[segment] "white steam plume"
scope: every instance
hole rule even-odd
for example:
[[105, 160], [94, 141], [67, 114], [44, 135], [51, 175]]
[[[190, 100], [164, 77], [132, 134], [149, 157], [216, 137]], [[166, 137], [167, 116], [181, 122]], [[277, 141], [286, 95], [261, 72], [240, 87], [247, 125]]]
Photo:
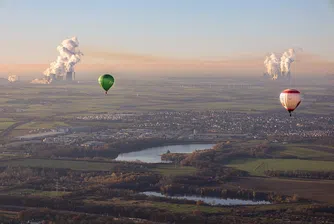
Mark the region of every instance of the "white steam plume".
[[8, 81], [11, 82], [15, 82], [19, 80], [19, 77], [15, 75], [9, 75], [8, 77]]
[[284, 52], [280, 58], [280, 61], [278, 58], [273, 52], [269, 57], [267, 56], [264, 62], [265, 68], [266, 66], [267, 74], [274, 80], [276, 80], [280, 78], [286, 78], [290, 79], [291, 77], [291, 65], [295, 60], [295, 49], [288, 49], [288, 51]]
[[270, 56], [267, 56], [264, 62], [265, 65], [267, 70], [267, 74], [271, 75], [272, 77], [272, 79], [277, 79], [280, 74], [280, 65], [279, 60], [273, 52]]
[[44, 75], [49, 76], [51, 75], [49, 74], [54, 74], [58, 76], [62, 76], [63, 75], [67, 72], [73, 72], [76, 64], [79, 63], [83, 54], [78, 48], [79, 47], [79, 43], [77, 37], [72, 37], [71, 39], [67, 39], [62, 42], [57, 48], [58, 51], [60, 55], [58, 56], [56, 61], [51, 63], [49, 68], [44, 71]]
[[281, 58], [280, 66], [281, 70], [281, 75], [284, 76], [288, 76], [286, 77], [290, 78], [290, 70], [291, 64], [295, 59], [295, 50], [293, 49], [289, 49], [288, 51], [284, 52]]
[[46, 79], [35, 79], [30, 82], [30, 83], [35, 84], [49, 84], [52, 82]]

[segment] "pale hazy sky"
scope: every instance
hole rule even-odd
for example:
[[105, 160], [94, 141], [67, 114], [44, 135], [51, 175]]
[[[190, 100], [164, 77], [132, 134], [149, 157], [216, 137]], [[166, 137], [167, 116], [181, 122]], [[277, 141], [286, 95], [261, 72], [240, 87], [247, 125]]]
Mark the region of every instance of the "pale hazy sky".
[[[0, 0], [0, 65], [0, 69], [5, 70], [4, 65], [13, 64], [48, 64], [57, 58], [56, 46], [64, 39], [74, 36], [78, 37], [82, 50], [85, 54], [81, 66], [81, 70], [87, 64], [95, 63], [97, 57], [99, 63], [111, 64], [117, 59], [117, 55], [126, 53], [131, 59], [131, 55], [152, 55], [157, 57], [210, 60], [233, 58], [232, 67], [238, 64], [238, 58], [247, 63], [246, 57], [252, 57], [259, 70], [263, 69], [263, 57], [271, 51], [280, 52], [292, 47], [302, 47], [307, 54], [320, 56], [317, 60], [331, 67], [329, 61], [334, 61], [334, 10], [327, 0], [189, 0], [61, 0], [54, 1], [47, 0]], [[146, 67], [138, 59], [132, 69]], [[105, 61], [101, 61], [102, 56], [111, 53], [117, 53]], [[160, 63], [159, 68], [163, 68], [165, 63]], [[127, 63], [126, 57], [120, 58]]]

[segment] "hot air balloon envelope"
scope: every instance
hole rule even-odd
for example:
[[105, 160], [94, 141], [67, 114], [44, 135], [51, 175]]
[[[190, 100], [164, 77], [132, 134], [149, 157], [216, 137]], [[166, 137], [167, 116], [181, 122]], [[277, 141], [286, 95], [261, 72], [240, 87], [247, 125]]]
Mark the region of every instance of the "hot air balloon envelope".
[[108, 90], [114, 85], [114, 80], [113, 76], [112, 76], [108, 74], [104, 74], [99, 77], [98, 81], [101, 87], [105, 90], [105, 91], [107, 95]]
[[301, 102], [301, 98], [300, 93], [298, 90], [294, 89], [285, 89], [280, 95], [280, 101], [282, 105], [290, 114], [291, 117], [291, 112], [295, 110], [299, 105]]

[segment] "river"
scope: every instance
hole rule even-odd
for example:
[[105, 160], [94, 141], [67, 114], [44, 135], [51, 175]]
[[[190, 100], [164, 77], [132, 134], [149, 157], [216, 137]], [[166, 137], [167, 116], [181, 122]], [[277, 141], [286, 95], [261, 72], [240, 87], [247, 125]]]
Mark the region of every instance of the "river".
[[254, 205], [271, 204], [270, 202], [266, 201], [255, 201], [249, 200], [233, 199], [229, 199], [231, 198], [224, 199], [213, 197], [190, 196], [167, 196], [162, 194], [158, 192], [152, 192], [148, 191], [150, 192], [142, 192], [142, 194], [144, 194], [148, 196], [153, 196], [169, 198], [176, 199], [184, 199], [192, 201], [198, 201], [200, 200], [208, 204], [213, 205]]
[[191, 153], [197, 150], [210, 149], [215, 144], [186, 144], [184, 145], [173, 145], [157, 147], [149, 148], [142, 150], [139, 151], [120, 154], [118, 156], [115, 160], [120, 161], [139, 161], [147, 163], [155, 163], [168, 162], [166, 161], [162, 161], [161, 159], [161, 155], [165, 153], [169, 150], [172, 153]]

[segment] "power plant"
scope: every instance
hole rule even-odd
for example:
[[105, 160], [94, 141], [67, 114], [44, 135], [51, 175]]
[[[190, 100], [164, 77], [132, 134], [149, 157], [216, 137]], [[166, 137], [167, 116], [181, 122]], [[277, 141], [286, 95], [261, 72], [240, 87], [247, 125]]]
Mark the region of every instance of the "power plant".
[[296, 53], [295, 49], [291, 48], [285, 52], [279, 58], [277, 55], [273, 53], [269, 56], [267, 56], [264, 62], [265, 67], [267, 71], [265, 72], [263, 76], [266, 77], [271, 77], [273, 81], [274, 80], [282, 79], [289, 80], [291, 79], [291, 65], [295, 60]]
[[35, 79], [30, 83], [37, 84], [49, 84], [55, 81], [59, 81], [64, 80], [62, 81], [70, 82], [75, 80], [75, 67], [80, 61], [83, 54], [78, 48], [79, 44], [77, 37], [72, 37], [72, 38], [64, 40], [57, 48], [59, 55], [55, 61], [51, 63], [49, 67], [43, 72], [45, 78], [39, 79]]
[[56, 81], [57, 79], [55, 74], [50, 74], [49, 79], [50, 82]]
[[67, 72], [66, 75], [65, 80], [67, 81], [71, 81], [75, 80], [75, 72]]
[[66, 72], [66, 74], [64, 75], [58, 75], [58, 76], [55, 74], [50, 74], [47, 78], [50, 83], [56, 81], [74, 81], [75, 79], [75, 72]]
[[52, 74], [52, 73], [47, 76], [43, 76], [45, 77], [41, 79], [35, 79], [30, 83], [37, 84], [49, 84], [59, 82], [71, 82], [75, 80], [75, 72], [66, 72], [65, 75], [60, 75]]

